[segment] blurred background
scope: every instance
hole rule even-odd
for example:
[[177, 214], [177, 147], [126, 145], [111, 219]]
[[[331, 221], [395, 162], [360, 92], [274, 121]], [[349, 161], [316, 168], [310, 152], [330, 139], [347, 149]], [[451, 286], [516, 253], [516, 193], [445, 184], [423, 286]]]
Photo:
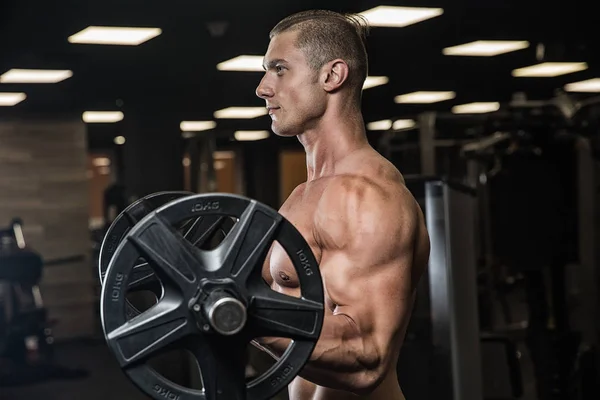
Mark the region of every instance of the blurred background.
[[[428, 215], [434, 215], [432, 184], [444, 186], [445, 251], [457, 246], [440, 264], [447, 275], [439, 292], [432, 276], [425, 276], [398, 369], [399, 378], [408, 398], [503, 399], [598, 399], [598, 342], [598, 156], [600, 148], [600, 47], [597, 33], [598, 15], [582, 2], [450, 1], [232, 1], [79, 1], [3, 0], [0, 4], [0, 221], [2, 244], [0, 251], [0, 399], [147, 398], [124, 375], [105, 346], [99, 313], [98, 253], [108, 226], [129, 204], [158, 191], [223, 192], [248, 196], [277, 209], [307, 174], [303, 150], [296, 139], [273, 135], [264, 102], [255, 95], [271, 28], [282, 18], [298, 11], [316, 8], [363, 14], [372, 26], [368, 39], [369, 73], [363, 92], [363, 113], [370, 143], [405, 175], [409, 187]], [[483, 396], [461, 395], [460, 359], [475, 347], [482, 360], [479, 382]], [[189, 366], [174, 354], [164, 365], [184, 383], [189, 382]], [[483, 339], [465, 344], [455, 328], [467, 323]], [[251, 376], [271, 361], [255, 353]], [[436, 323], [442, 323], [445, 341], [436, 343]], [[458, 280], [472, 278], [473, 286], [462, 292]], [[477, 306], [470, 315], [461, 314], [460, 304]], [[472, 222], [467, 233], [453, 231], [465, 221]], [[440, 309], [434, 293], [442, 293], [447, 307]], [[467, 271], [452, 268], [452, 262], [473, 267]], [[472, 238], [472, 247], [457, 242], [462, 238]], [[460, 293], [472, 293], [472, 297], [456, 298]], [[468, 195], [467, 202], [453, 198]]]

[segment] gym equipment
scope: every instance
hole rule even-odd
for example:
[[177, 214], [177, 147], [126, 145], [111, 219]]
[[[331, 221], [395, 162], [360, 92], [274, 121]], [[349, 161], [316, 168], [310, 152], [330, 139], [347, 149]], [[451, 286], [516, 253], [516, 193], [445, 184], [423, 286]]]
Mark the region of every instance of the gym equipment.
[[475, 254], [472, 250], [474, 246], [474, 219], [475, 213], [473, 189], [438, 181], [425, 182], [426, 221], [431, 243], [429, 270], [429, 280], [432, 326], [432, 342], [437, 351], [438, 359], [436, 366], [445, 387], [446, 398], [458, 400], [477, 400], [482, 398], [483, 393], [479, 323], [477, 313], [477, 299]]
[[52, 355], [51, 344], [53, 340], [51, 334], [51, 328], [47, 322], [46, 313], [38, 286], [42, 276], [43, 261], [39, 254], [35, 252], [26, 245], [22, 230], [22, 220], [14, 219], [8, 228], [0, 231], [0, 305], [0, 311], [2, 324], [0, 328], [0, 357], [11, 359], [13, 363], [25, 365], [29, 362], [28, 357], [38, 360], [49, 360]]
[[[541, 400], [570, 395], [574, 375], [586, 380], [589, 388], [599, 375], [579, 373], [581, 360], [590, 360], [588, 348], [598, 348], [599, 329], [597, 311], [600, 307], [597, 241], [598, 231], [596, 206], [598, 202], [598, 128], [600, 124], [600, 96], [579, 101], [560, 93], [548, 101], [530, 101], [520, 94], [498, 112], [472, 115], [429, 112], [418, 115], [418, 135], [401, 131], [387, 131], [381, 137], [380, 152], [406, 172], [421, 177], [440, 177], [445, 181], [466, 183], [477, 191], [476, 239], [472, 250], [476, 257], [478, 290], [479, 328], [484, 332], [503, 333], [527, 348], [526, 357], [533, 363], [538, 394]], [[526, 298], [527, 307], [510, 309], [508, 289]], [[417, 303], [429, 302], [428, 293], [420, 292]], [[520, 311], [519, 324], [512, 320]]]
[[43, 267], [47, 265], [60, 264], [81, 260], [82, 256], [75, 256], [44, 262], [39, 254], [27, 246], [22, 229], [22, 220], [14, 219], [8, 228], [0, 230], [0, 364], [6, 367], [0, 373], [0, 386], [24, 384], [52, 378], [80, 378], [86, 375], [86, 371], [59, 366], [54, 363], [54, 339], [52, 335], [52, 324], [48, 320], [41, 293], [38, 286], [42, 276]]
[[[309, 246], [295, 227], [275, 210], [254, 200], [230, 194], [200, 194], [176, 199], [150, 212], [128, 231], [115, 250], [106, 272], [101, 295], [102, 328], [109, 347], [128, 376], [139, 388], [154, 399], [193, 399], [260, 400], [270, 398], [284, 388], [298, 373], [310, 357], [321, 331], [324, 313], [324, 297], [321, 277], [317, 262]], [[203, 391], [183, 387], [170, 381], [145, 364], [152, 356], [171, 349], [186, 349], [195, 356], [202, 377]], [[296, 298], [273, 291], [262, 278], [262, 269], [266, 254], [275, 240], [284, 249], [290, 258], [299, 278], [301, 297]], [[162, 294], [156, 304], [130, 319], [124, 310], [130, 283], [137, 261], [141, 258], [146, 260], [161, 284]], [[249, 382], [245, 382], [245, 350], [248, 343], [259, 337], [283, 337], [293, 339], [286, 352], [266, 373]], [[222, 242], [212, 249], [205, 250], [193, 245], [177, 228], [182, 222], [207, 217], [233, 217], [237, 221]]]
[[431, 245], [429, 267], [417, 292], [417, 298], [413, 315], [401, 353], [397, 369], [400, 384], [406, 397], [466, 400], [479, 400], [483, 399], [506, 400], [519, 398], [523, 392], [517, 351], [512, 341], [502, 335], [491, 335], [481, 330], [478, 312], [478, 292], [476, 250], [477, 227], [476, 220], [478, 199], [474, 188], [463, 184], [433, 177], [407, 178], [407, 186], [419, 202], [424, 212]]
[[[191, 195], [190, 192], [167, 192], [154, 193], [137, 200], [120, 213], [110, 226], [102, 242], [98, 259], [100, 281], [103, 282], [109, 263], [120, 242], [134, 225], [151, 212], [161, 206], [173, 200]], [[224, 236], [231, 225], [231, 220], [220, 216], [205, 216], [181, 222], [177, 228], [185, 232], [183, 236], [196, 246], [203, 247], [219, 229]], [[129, 285], [129, 291], [149, 291], [159, 298], [162, 290], [156, 279], [152, 270], [144, 260], [140, 258], [134, 269]], [[138, 310], [127, 300], [127, 312], [130, 317], [139, 314]]]

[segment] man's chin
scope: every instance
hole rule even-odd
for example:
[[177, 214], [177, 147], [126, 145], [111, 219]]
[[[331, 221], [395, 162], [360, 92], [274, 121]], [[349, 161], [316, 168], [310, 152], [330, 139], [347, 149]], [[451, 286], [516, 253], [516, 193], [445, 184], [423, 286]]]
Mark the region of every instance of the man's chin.
[[279, 126], [274, 126], [276, 125], [272, 124], [271, 129], [275, 135], [282, 137], [291, 137], [296, 136], [296, 134]]
[[278, 126], [271, 125], [271, 129], [275, 135], [276, 134], [277, 136], [286, 137], [293, 136], [295, 135], [290, 135], [285, 129], [281, 129], [281, 127], [276, 127]]

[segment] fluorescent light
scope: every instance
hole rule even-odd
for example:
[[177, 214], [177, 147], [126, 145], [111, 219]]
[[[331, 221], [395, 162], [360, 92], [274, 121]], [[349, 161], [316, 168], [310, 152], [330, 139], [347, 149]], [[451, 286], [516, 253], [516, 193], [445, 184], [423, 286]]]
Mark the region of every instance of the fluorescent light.
[[85, 111], [82, 116], [83, 121], [87, 123], [113, 123], [121, 121], [124, 117], [123, 113], [119, 111]]
[[460, 45], [444, 48], [442, 51], [444, 55], [453, 56], [494, 56], [527, 48], [529, 47], [529, 42], [525, 41], [488, 41], [480, 40]]
[[600, 92], [600, 78], [591, 79], [567, 84], [564, 87], [565, 91], [572, 92]]
[[111, 165], [111, 162], [109, 158], [105, 157], [98, 157], [93, 159], [93, 165], [97, 167], [107, 167]]
[[25, 100], [27, 96], [26, 95], [25, 93], [19, 92], [0, 92], [0, 106], [13, 106]]
[[69, 43], [84, 44], [122, 45], [139, 45], [163, 33], [160, 28], [119, 27], [95, 26], [89, 26], [81, 31], [68, 37]]
[[261, 131], [236, 131], [234, 134], [235, 139], [239, 141], [250, 141], [261, 140], [266, 138], [269, 137], [269, 132], [265, 130]]
[[118, 145], [123, 145], [126, 141], [125, 137], [121, 136], [118, 136], [114, 138], [114, 143]]
[[456, 93], [452, 91], [418, 91], [411, 93], [397, 96], [393, 99], [397, 103], [418, 104], [422, 104], [439, 102], [453, 99], [456, 95]]
[[392, 121], [390, 120], [379, 120], [381, 121], [376, 121], [368, 123], [367, 125], [367, 129], [372, 131], [379, 130], [387, 130], [391, 128], [392, 126]]
[[587, 63], [583, 62], [548, 62], [512, 70], [512, 76], [517, 77], [553, 77], [586, 70], [588, 67]]
[[454, 106], [452, 109], [452, 113], [457, 114], [482, 113], [494, 112], [499, 110], [500, 106], [499, 102], [476, 102]]
[[266, 107], [229, 107], [224, 109], [219, 110], [214, 113], [214, 117], [218, 119], [250, 119], [265, 115], [269, 112]]
[[367, 124], [367, 129], [372, 131], [379, 130], [387, 130], [391, 129], [398, 130], [413, 128], [416, 125], [414, 120], [410, 119], [400, 119], [393, 121], [389, 119], [385, 120], [375, 121]]
[[416, 125], [415, 121], [411, 119], [400, 119], [393, 122], [392, 129], [396, 130], [409, 129], [415, 127]]
[[368, 77], [367, 77], [363, 85], [363, 90], [378, 86], [387, 84], [389, 82], [389, 78], [386, 76], [370, 76]]
[[73, 73], [69, 70], [55, 70], [33, 69], [11, 69], [0, 76], [0, 83], [57, 83], [72, 77]]
[[217, 69], [223, 71], [263, 71], [262, 65], [264, 56], [248, 55], [241, 55], [226, 61], [217, 64]]
[[216, 128], [216, 122], [212, 121], [182, 121], [180, 124], [180, 129], [184, 132], [195, 132], [204, 131]]
[[439, 16], [443, 14], [443, 9], [439, 8], [425, 8], [407, 7], [385, 6], [378, 6], [361, 13], [359, 13], [367, 19], [370, 26], [389, 27], [403, 27], [423, 21], [432, 18]]

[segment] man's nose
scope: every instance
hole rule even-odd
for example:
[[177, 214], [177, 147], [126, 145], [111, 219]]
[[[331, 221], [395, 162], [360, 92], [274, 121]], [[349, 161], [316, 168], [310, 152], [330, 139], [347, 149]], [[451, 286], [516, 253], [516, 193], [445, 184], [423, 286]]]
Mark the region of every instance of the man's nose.
[[259, 98], [264, 99], [272, 96], [273, 95], [273, 91], [271, 85], [269, 85], [265, 78], [267, 77], [263, 77], [260, 82], [256, 89], [256, 94]]

